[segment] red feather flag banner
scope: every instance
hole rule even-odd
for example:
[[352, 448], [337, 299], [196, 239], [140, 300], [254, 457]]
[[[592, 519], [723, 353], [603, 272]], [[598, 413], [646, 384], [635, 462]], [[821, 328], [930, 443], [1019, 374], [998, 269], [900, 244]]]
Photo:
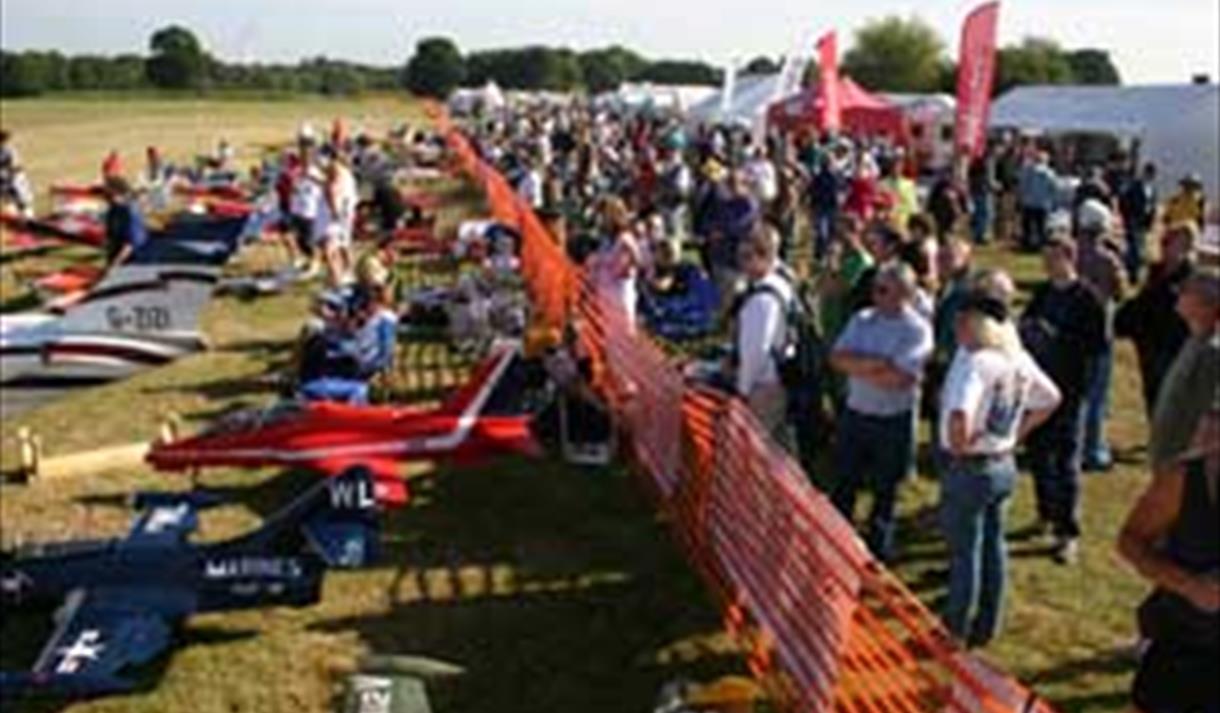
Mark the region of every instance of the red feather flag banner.
[[999, 2], [988, 2], [978, 7], [968, 15], [963, 25], [960, 44], [957, 91], [956, 131], [955, 144], [960, 156], [974, 158], [981, 154], [985, 147], [995, 67], [997, 30], [999, 13]]
[[838, 132], [841, 127], [841, 98], [839, 94], [839, 77], [836, 33], [832, 30], [821, 37], [816, 43], [820, 73], [821, 115], [819, 124], [824, 132]]

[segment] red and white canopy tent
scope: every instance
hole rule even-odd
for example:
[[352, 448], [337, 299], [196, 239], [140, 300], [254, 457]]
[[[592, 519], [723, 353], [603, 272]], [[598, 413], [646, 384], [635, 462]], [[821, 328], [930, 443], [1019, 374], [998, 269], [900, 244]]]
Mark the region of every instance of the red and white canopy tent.
[[[901, 108], [885, 99], [862, 88], [849, 77], [843, 76], [837, 79], [842, 121], [841, 132], [850, 135], [860, 135], [887, 136], [897, 141], [905, 141], [908, 135], [907, 120]], [[768, 112], [768, 123], [784, 131], [823, 131], [821, 124], [823, 94], [818, 86], [807, 88], [772, 105]]]

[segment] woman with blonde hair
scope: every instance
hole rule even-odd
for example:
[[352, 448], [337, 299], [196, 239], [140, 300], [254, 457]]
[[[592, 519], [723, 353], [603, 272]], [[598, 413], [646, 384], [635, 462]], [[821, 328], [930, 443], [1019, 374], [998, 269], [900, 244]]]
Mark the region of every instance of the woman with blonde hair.
[[636, 278], [642, 263], [641, 252], [638, 241], [633, 231], [633, 219], [624, 201], [616, 196], [609, 196], [602, 201], [600, 212], [607, 241], [600, 251], [591, 256], [588, 268], [594, 284], [606, 303], [618, 309], [625, 318], [628, 325], [633, 327], [636, 321], [637, 293]]
[[1005, 301], [978, 289], [965, 298], [954, 321], [959, 348], [950, 367], [941, 396], [939, 433], [942, 447], [948, 455], [941, 496], [941, 519], [950, 554], [949, 595], [944, 619], [951, 632], [970, 646], [986, 645], [998, 632], [1005, 589], [1007, 552], [1004, 537], [1004, 513], [1016, 479], [1015, 451], [1019, 442], [1057, 408], [1061, 397], [1058, 388], [1023, 348]]

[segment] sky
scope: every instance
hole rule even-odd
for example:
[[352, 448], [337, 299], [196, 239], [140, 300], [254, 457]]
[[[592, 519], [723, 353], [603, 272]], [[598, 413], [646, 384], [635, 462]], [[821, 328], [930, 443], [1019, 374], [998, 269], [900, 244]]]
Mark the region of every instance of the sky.
[[[809, 46], [824, 30], [837, 29], [843, 50], [850, 45], [851, 33], [867, 20], [888, 15], [919, 16], [937, 28], [951, 52], [955, 53], [961, 20], [979, 0], [924, 0], [918, 3], [884, 0], [801, 2], [790, 0], [511, 0], [103, 0], [1, 0], [0, 5], [0, 46], [7, 50], [56, 49], [69, 53], [143, 52], [153, 31], [170, 23], [183, 24], [197, 33], [209, 51], [225, 60], [291, 62], [318, 55], [385, 66], [403, 64], [419, 38], [437, 34], [452, 37], [463, 51], [534, 44], [561, 45], [579, 49], [621, 44], [651, 57], [697, 58], [717, 65], [762, 54], [777, 56], [799, 46]], [[1002, 0], [999, 41], [1005, 45], [1030, 35], [1049, 37], [1068, 47], [1109, 48], [1126, 84], [1183, 82], [1201, 71], [1220, 78], [1220, 3], [1215, 0]]]

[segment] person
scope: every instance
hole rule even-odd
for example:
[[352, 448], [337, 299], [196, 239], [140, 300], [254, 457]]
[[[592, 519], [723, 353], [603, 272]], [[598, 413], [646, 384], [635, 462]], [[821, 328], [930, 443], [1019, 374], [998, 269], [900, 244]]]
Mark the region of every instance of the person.
[[939, 247], [937, 254], [938, 272], [942, 278], [934, 312], [935, 353], [934, 362], [942, 367], [941, 374], [947, 368], [957, 349], [956, 334], [956, 313], [962, 302], [971, 292], [973, 276], [972, 262], [973, 256], [972, 243], [960, 238], [950, 238]]
[[815, 281], [815, 291], [817, 295], [819, 323], [822, 333], [830, 339], [837, 338], [854, 311], [853, 294], [860, 279], [867, 273], [871, 273], [874, 264], [872, 256], [865, 246], [860, 221], [854, 216], [845, 214], [838, 217], [835, 227], [835, 236]]
[[1210, 405], [1211, 393], [1207, 387], [1220, 378], [1220, 278], [1213, 267], [1206, 269], [1201, 267], [1182, 284], [1175, 310], [1187, 325], [1190, 334], [1166, 375], [1158, 397], [1151, 424], [1149, 443], [1149, 459], [1155, 475], [1174, 467], [1190, 440], [1190, 428]]
[[814, 239], [814, 261], [819, 261], [825, 256], [832, 237], [835, 232], [839, 209], [840, 195], [842, 191], [842, 182], [829, 155], [822, 154], [817, 169], [809, 183], [809, 195], [812, 208]]
[[523, 171], [517, 187], [517, 193], [532, 209], [540, 209], [543, 205], [543, 190], [544, 182], [542, 173], [539, 167], [539, 161], [532, 157], [525, 157], [523, 164]]
[[1184, 420], [1182, 433], [1190, 440], [1171, 465], [1154, 472], [1153, 478], [1128, 515], [1118, 539], [1118, 551], [1155, 589], [1137, 609], [1139, 629], [1147, 644], [1141, 655], [1132, 687], [1132, 702], [1137, 713], [1214, 713], [1220, 709], [1220, 679], [1215, 674], [1220, 652], [1220, 389], [1215, 380], [1203, 385], [1212, 402], [1193, 427]]
[[601, 210], [606, 242], [590, 259], [589, 268], [595, 286], [607, 305], [617, 310], [630, 329], [635, 326], [638, 295], [636, 282], [642, 259], [638, 240], [633, 232], [630, 212], [621, 198], [611, 196], [604, 199]]
[[998, 634], [1006, 585], [1007, 553], [1004, 534], [1005, 509], [1016, 482], [1015, 448], [1022, 439], [1050, 416], [1060, 401], [1059, 389], [1024, 349], [1009, 316], [1008, 306], [1001, 300], [981, 292], [972, 292], [963, 299], [953, 319], [959, 348], [944, 381], [939, 418], [939, 446], [947, 455], [940, 496], [940, 518], [949, 550], [949, 590], [944, 619], [951, 633], [970, 646], [984, 646]]
[[104, 183], [107, 205], [104, 221], [105, 230], [106, 264], [108, 270], [123, 264], [130, 260], [132, 256], [148, 239], [146, 224], [129, 183], [120, 176], [112, 176]]
[[741, 169], [745, 182], [754, 198], [756, 204], [765, 208], [779, 195], [779, 178], [774, 164], [766, 155], [762, 147], [754, 147], [749, 152], [748, 160]]
[[1040, 250], [1046, 241], [1049, 217], [1057, 202], [1058, 178], [1049, 164], [1049, 154], [1043, 151], [1038, 151], [1034, 158], [1023, 166], [1020, 172], [1018, 190], [1021, 215], [1022, 245], [1026, 250], [1033, 251]]
[[1143, 165], [1140, 175], [1127, 182], [1119, 197], [1119, 204], [1126, 235], [1126, 245], [1125, 264], [1129, 281], [1133, 284], [1137, 282], [1143, 269], [1146, 239], [1155, 222], [1159, 201], [1156, 185], [1157, 169], [1154, 163], [1149, 162]]
[[[935, 422], [935, 417], [939, 410], [938, 399], [946, 375], [958, 348], [956, 324], [957, 313], [966, 299], [973, 292], [972, 241], [954, 236], [940, 246], [937, 255], [938, 268], [944, 279], [937, 295], [932, 320], [934, 340], [933, 354], [930, 358], [926, 376], [927, 389], [924, 394], [925, 413]], [[938, 439], [933, 439], [934, 461], [938, 467], [943, 466], [943, 451], [939, 450]]]
[[685, 236], [688, 229], [688, 204], [693, 192], [693, 179], [691, 170], [679, 151], [666, 147], [662, 152], [661, 157], [658, 204], [665, 222], [667, 234], [678, 236]]
[[356, 212], [359, 196], [355, 178], [343, 159], [336, 155], [331, 157], [326, 167], [325, 182], [319, 216], [322, 222], [321, 235], [328, 280], [333, 287], [348, 281], [353, 266], [352, 243]]
[[932, 187], [928, 200], [928, 211], [934, 219], [938, 238], [943, 241], [953, 234], [961, 215], [966, 211], [965, 199], [959, 186], [957, 178], [950, 169], [946, 169], [941, 174]]
[[1198, 175], [1192, 173], [1185, 176], [1180, 180], [1178, 190], [1167, 201], [1163, 216], [1164, 225], [1173, 225], [1184, 222], [1193, 222], [1201, 230], [1204, 226], [1204, 220], [1206, 213], [1206, 197], [1203, 191], [1202, 181]]
[[1021, 165], [1019, 145], [1010, 134], [1005, 133], [1001, 138], [996, 154], [996, 176], [999, 188], [999, 196], [996, 202], [995, 235], [1000, 242], [1009, 242], [1012, 238], [1016, 220], [1017, 208], [1017, 194]]
[[8, 130], [0, 129], [0, 209], [8, 202], [12, 203], [20, 215], [27, 218], [34, 217], [33, 192], [19, 154], [12, 141], [12, 135]]
[[1099, 203], [1109, 211], [1113, 206], [1113, 194], [1106, 180], [1103, 167], [1094, 165], [1090, 168], [1085, 178], [1076, 189], [1073, 195], [1073, 202], [1072, 206], [1074, 219], [1079, 220], [1082, 207], [1087, 203], [1092, 201]]
[[760, 228], [739, 247], [740, 268], [746, 281], [746, 288], [739, 298], [735, 313], [734, 363], [736, 392], [744, 398], [765, 428], [780, 445], [791, 447], [791, 439], [788, 434], [786, 393], [778, 371], [777, 356], [784, 347], [787, 334], [787, 313], [794, 296], [791, 283], [779, 273], [778, 238], [765, 235], [768, 228]]
[[1147, 280], [1136, 296], [1121, 306], [1115, 317], [1116, 337], [1131, 339], [1134, 343], [1139, 363], [1146, 414], [1151, 419], [1161, 386], [1170, 366], [1190, 334], [1187, 324], [1176, 312], [1176, 306], [1182, 286], [1194, 270], [1193, 252], [1197, 231], [1193, 223], [1182, 223], [1167, 229], [1161, 236], [1161, 260], [1151, 266]]
[[970, 208], [970, 226], [971, 236], [975, 244], [980, 245], [987, 243], [995, 208], [995, 196], [1000, 188], [996, 173], [996, 163], [994, 155], [989, 151], [977, 157], [970, 163], [967, 176]]
[[729, 174], [727, 186], [715, 189], [708, 231], [708, 258], [711, 273], [724, 307], [730, 307], [736, 294], [739, 277], [737, 258], [739, 244], [751, 235], [759, 218], [759, 207], [748, 190], [744, 179], [738, 170]]
[[292, 193], [290, 201], [290, 222], [296, 238], [296, 242], [307, 263], [302, 274], [302, 279], [309, 279], [316, 275], [320, 268], [320, 249], [324, 193], [322, 185], [324, 177], [316, 165], [311, 164], [308, 153], [302, 153], [299, 166], [294, 169], [296, 177], [292, 184]]
[[1078, 208], [1076, 217], [1078, 244], [1078, 272], [1083, 283], [1093, 292], [1105, 312], [1105, 337], [1104, 348], [1098, 357], [1088, 389], [1086, 411], [1086, 425], [1083, 460], [1085, 470], [1096, 472], [1109, 470], [1112, 466], [1112, 455], [1105, 434], [1114, 364], [1113, 324], [1116, 308], [1127, 292], [1126, 275], [1121, 256], [1122, 251], [1112, 240], [1112, 213], [1100, 200], [1088, 199]]
[[872, 219], [879, 187], [877, 178], [878, 174], [875, 162], [869, 154], [865, 154], [858, 159], [855, 172], [847, 184], [845, 197], [843, 203], [843, 211], [856, 216], [867, 223]]
[[1020, 320], [1022, 340], [1040, 366], [1051, 376], [1062, 395], [1061, 404], [1052, 417], [1032, 433], [1030, 439], [1030, 457], [1039, 517], [1044, 528], [1049, 528], [1055, 539], [1053, 558], [1061, 564], [1072, 564], [1077, 557], [1080, 534], [1080, 479], [1086, 395], [1098, 357], [1105, 347], [1105, 314], [1094, 293], [1080, 280], [1076, 266], [1076, 244], [1066, 236], [1054, 236], [1042, 251], [1048, 280], [1037, 287]]
[[881, 266], [898, 259], [900, 251], [904, 244], [903, 235], [885, 223], [871, 223], [865, 228], [864, 243], [868, 254], [872, 259], [871, 265], [862, 272], [856, 280], [849, 298], [849, 308], [853, 313], [873, 305], [874, 283]]
[[124, 169], [121, 157], [117, 149], [111, 149], [105, 157], [101, 166], [101, 173], [103, 185], [109, 178], [122, 177]]
[[849, 380], [846, 407], [839, 419], [835, 457], [836, 479], [831, 495], [834, 504], [849, 520], [853, 518], [857, 493], [867, 485], [875, 496], [866, 539], [871, 551], [884, 562], [893, 552], [894, 516], [898, 486], [914, 465], [915, 406], [918, 402], [924, 367], [934, 347], [929, 323], [916, 313], [911, 304], [916, 288], [915, 273], [905, 264], [890, 261], [879, 270], [873, 284], [873, 305], [855, 315], [835, 343], [830, 356], [831, 367]]
[[883, 172], [883, 185], [885, 193], [893, 197], [892, 224], [897, 228], [903, 228], [920, 210], [918, 188], [914, 179], [909, 176], [903, 171], [902, 158], [898, 156], [895, 160], [888, 162]]

